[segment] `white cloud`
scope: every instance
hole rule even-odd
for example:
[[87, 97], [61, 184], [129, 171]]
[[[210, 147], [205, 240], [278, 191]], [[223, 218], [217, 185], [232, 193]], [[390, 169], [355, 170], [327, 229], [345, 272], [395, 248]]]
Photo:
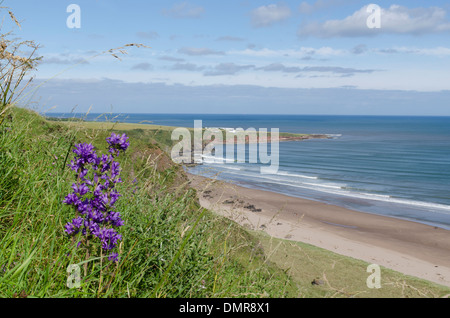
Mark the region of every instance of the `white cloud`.
[[388, 9], [381, 8], [381, 29], [370, 29], [367, 25], [367, 20], [371, 14], [367, 10], [367, 6], [365, 6], [351, 15], [342, 20], [331, 20], [321, 23], [311, 23], [301, 26], [298, 32], [299, 37], [310, 36], [315, 36], [324, 38], [339, 37], [373, 36], [384, 33], [399, 34], [410, 34], [417, 35], [450, 31], [450, 23], [446, 18], [446, 10], [437, 7], [423, 8], [409, 8], [397, 5], [391, 5]]
[[304, 67], [292, 66], [286, 66], [280, 63], [273, 63], [263, 67], [258, 68], [258, 70], [262, 70], [268, 72], [273, 72], [296, 73], [326, 73], [341, 74], [353, 76], [357, 73], [372, 73], [376, 70], [366, 69], [362, 70], [360, 69], [339, 67], [333, 66], [308, 66]]
[[143, 63], [139, 63], [134, 65], [131, 69], [133, 70], [137, 70], [148, 71], [153, 70], [153, 66], [150, 64], [145, 62]]
[[234, 63], [222, 63], [216, 66], [215, 66], [213, 70], [211, 71], [205, 72], [204, 76], [215, 76], [230, 75], [234, 75], [243, 70], [253, 69], [255, 65], [238, 65]]
[[259, 58], [284, 58], [288, 57], [295, 58], [301, 58], [315, 56], [327, 57], [343, 55], [347, 53], [345, 50], [338, 49], [334, 49], [330, 47], [313, 48], [309, 47], [302, 47], [296, 50], [294, 49], [274, 50], [266, 48], [258, 50], [252, 49], [248, 49], [237, 51], [228, 51], [226, 55], [238, 55], [254, 57]]
[[256, 27], [262, 27], [269, 26], [275, 23], [288, 19], [292, 15], [290, 8], [284, 5], [274, 4], [269, 4], [271, 5], [263, 6], [259, 7], [251, 12], [252, 25]]
[[184, 62], [185, 60], [180, 58], [176, 58], [171, 56], [164, 55], [158, 58], [160, 60], [172, 62]]
[[88, 62], [89, 57], [84, 56], [75, 54], [52, 54], [50, 53], [45, 55], [41, 62], [43, 64], [53, 64], [64, 65], [85, 64], [89, 64], [89, 60]]
[[172, 70], [185, 71], [200, 71], [204, 69], [204, 67], [191, 63], [175, 63], [177, 64], [173, 65]]
[[[105, 79], [93, 81], [70, 79], [54, 79], [41, 86], [39, 93], [43, 100], [51, 100], [51, 105], [57, 106], [56, 111], [70, 113], [75, 105], [95, 105], [91, 113], [111, 112], [111, 105], [114, 112], [134, 113], [182, 113], [227, 113], [234, 114], [241, 113], [312, 114], [391, 115], [449, 115], [448, 101], [450, 97], [450, 91], [420, 92], [408, 90], [373, 90], [355, 89], [353, 84], [340, 85], [347, 88], [301, 88], [297, 86], [292, 88], [264, 87], [255, 85], [239, 84], [213, 85], [192, 85], [182, 84], [170, 85], [162, 83], [131, 83], [120, 80]], [[81, 106], [75, 112], [86, 112], [88, 106]], [[39, 104], [44, 111], [49, 105]], [[36, 79], [36, 84], [43, 83], [43, 80]], [[305, 82], [315, 81], [306, 77]], [[128, 107], [132, 104], [133, 108]]]
[[450, 56], [450, 48], [445, 47], [425, 48], [402, 47], [393, 47], [395, 48], [382, 49], [378, 49], [375, 51], [379, 53], [390, 54], [409, 54], [429, 56], [440, 57], [446, 57]]
[[245, 41], [245, 39], [240, 37], [228, 36], [222, 36], [215, 39], [218, 41], [223, 41], [240, 42]]
[[356, 46], [352, 49], [352, 53], [357, 55], [362, 54], [364, 54], [368, 49], [366, 45], [365, 44], [361, 44]]
[[355, 1], [343, 0], [318, 0], [313, 3], [314, 4], [309, 4], [309, 3], [305, 1], [300, 4], [299, 8], [299, 12], [303, 14], [311, 14], [317, 11], [324, 10], [334, 6], [337, 6], [342, 5], [348, 2], [353, 2]]
[[163, 14], [174, 18], [199, 18], [203, 15], [204, 11], [205, 11], [203, 7], [199, 6], [195, 6], [190, 4], [187, 2], [181, 2], [183, 3], [178, 3], [173, 6], [172, 8], [163, 10]]
[[179, 53], [192, 56], [214, 55], [224, 55], [225, 53], [221, 51], [218, 51], [207, 48], [199, 48], [185, 47], [178, 50]]
[[226, 54], [230, 56], [234, 55], [265, 59], [270, 59], [289, 58], [305, 60], [315, 58], [322, 58], [343, 57], [352, 55], [365, 53], [368, 54], [376, 53], [389, 54], [408, 54], [429, 56], [438, 57], [446, 57], [450, 56], [450, 47], [431, 47], [427, 48], [407, 47], [374, 48], [370, 50], [365, 44], [361, 44], [349, 49], [338, 49], [330, 47], [321, 47], [317, 48], [307, 47], [302, 47], [298, 49], [285, 49], [275, 50], [266, 48], [258, 50], [252, 49], [237, 50], [227, 51]]

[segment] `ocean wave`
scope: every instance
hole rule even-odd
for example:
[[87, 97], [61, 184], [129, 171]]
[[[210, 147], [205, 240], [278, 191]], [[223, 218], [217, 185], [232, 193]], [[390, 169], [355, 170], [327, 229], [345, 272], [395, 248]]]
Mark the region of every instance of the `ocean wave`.
[[318, 177], [302, 175], [296, 174], [285, 172], [278, 172], [277, 175], [282, 176], [296, 177], [300, 178], [311, 179], [317, 180], [318, 178]]
[[[273, 184], [316, 191], [335, 195], [348, 197], [365, 200], [370, 200], [388, 203], [391, 203], [425, 209], [432, 212], [443, 211], [448, 211], [449, 213], [441, 212], [450, 216], [450, 205], [420, 201], [398, 198], [388, 195], [378, 194], [360, 191], [353, 191], [345, 185], [343, 186], [318, 182], [317, 183], [303, 182], [302, 183], [301, 178], [320, 180], [319, 178], [315, 177], [289, 173], [287, 172], [279, 172], [275, 175], [260, 175], [256, 172], [252, 173], [248, 170], [232, 169], [233, 170], [239, 170], [239, 172], [229, 171], [224, 171], [224, 172], [242, 177], [251, 177], [246, 181], [252, 183], [252, 179], [263, 179], [266, 184]], [[281, 176], [296, 177], [289, 179], [283, 179], [278, 177]], [[286, 191], [278, 191], [288, 195], [290, 194]]]
[[313, 186], [317, 187], [321, 187], [333, 189], [343, 189], [343, 186], [339, 186], [323, 184], [313, 183], [305, 183], [307, 182], [303, 183], [304, 184]]
[[203, 155], [201, 156], [202, 158], [204, 163], [216, 163], [220, 164], [227, 163], [233, 163], [236, 161], [233, 159], [227, 159], [222, 157], [210, 156]]
[[341, 135], [343, 134], [326, 134], [326, 136], [333, 139], [337, 139], [343, 136]]
[[224, 167], [224, 169], [229, 170], [241, 171], [241, 168], [232, 167], [228, 166]]
[[309, 184], [304, 183], [301, 185], [297, 184], [293, 184], [281, 182], [272, 182], [276, 184], [318, 191], [336, 195], [344, 196], [361, 199], [379, 201], [417, 207], [425, 208], [432, 212], [436, 212], [435, 210], [449, 211], [449, 213], [444, 213], [450, 215], [450, 206], [441, 204], [399, 198], [395, 198], [391, 196], [387, 195], [383, 195], [370, 193], [360, 192], [353, 192], [334, 186], [314, 184], [309, 183]]

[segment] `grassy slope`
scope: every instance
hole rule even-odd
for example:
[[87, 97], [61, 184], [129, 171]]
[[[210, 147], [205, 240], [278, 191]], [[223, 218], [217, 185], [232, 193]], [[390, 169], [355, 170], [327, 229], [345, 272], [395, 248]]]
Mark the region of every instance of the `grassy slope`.
[[[250, 232], [200, 207], [197, 202], [195, 191], [189, 188], [181, 167], [174, 165], [160, 147], [168, 151], [170, 143], [170, 130], [164, 127], [140, 127], [124, 125], [59, 122], [49, 122], [31, 112], [21, 109], [14, 109], [13, 118], [0, 129], [0, 271], [0, 297], [11, 297], [23, 295], [42, 297], [298, 297], [439, 297], [450, 293], [450, 289], [382, 269], [382, 289], [374, 290], [366, 288], [367, 264], [308, 245], [270, 238], [259, 232]], [[111, 130], [128, 132], [132, 144], [127, 154], [120, 159], [123, 169], [122, 177], [124, 182], [118, 187], [122, 195], [117, 204], [126, 225], [120, 230], [124, 238], [120, 247], [121, 261], [118, 265], [101, 262], [92, 253], [87, 264], [82, 264], [86, 259], [85, 250], [75, 248], [70, 240], [64, 236], [63, 225], [73, 217], [73, 212], [60, 202], [70, 190], [74, 177], [65, 165], [72, 155], [70, 150], [74, 142], [92, 142], [101, 150], [105, 149], [104, 140]], [[72, 290], [66, 287], [68, 265], [81, 264], [83, 280], [81, 288]], [[316, 276], [325, 282], [320, 286], [314, 286], [310, 283]]]
[[[120, 230], [124, 238], [120, 248], [121, 261], [117, 266], [97, 260], [95, 250], [87, 260], [86, 251], [77, 248], [64, 234], [64, 224], [74, 218], [74, 212], [61, 201], [69, 192], [74, 177], [67, 167], [66, 155], [70, 161], [72, 144], [80, 142], [93, 142], [101, 152], [105, 147], [104, 139], [111, 131], [98, 129], [82, 129], [48, 121], [24, 109], [15, 109], [11, 120], [2, 127], [0, 137], [0, 249], [0, 297], [13, 297], [17, 295], [44, 297], [94, 297], [98, 296], [117, 297], [220, 297], [259, 296], [282, 297], [292, 294], [293, 287], [287, 275], [281, 270], [265, 261], [262, 253], [257, 253], [256, 242], [249, 234], [232, 223], [217, 217], [197, 204], [195, 191], [187, 188], [180, 167], [172, 165], [169, 158], [154, 144], [149, 135], [141, 131], [129, 132], [132, 144], [127, 154], [120, 159], [123, 169], [122, 177], [124, 181], [119, 187], [122, 196], [116, 205], [126, 223]], [[83, 282], [80, 289], [70, 289], [66, 287], [68, 275], [67, 268], [71, 264], [80, 264], [82, 271]]]
[[[159, 145], [163, 147], [167, 147], [173, 144], [171, 137], [172, 132], [176, 127], [147, 124], [129, 123], [109, 122], [87, 121], [68, 119], [61, 119], [49, 117], [48, 120], [57, 122], [79, 128], [114, 130], [128, 132], [132, 131], [147, 132], [153, 139], [158, 141]], [[278, 133], [280, 138], [294, 138], [312, 136], [308, 134], [300, 134], [282, 132]], [[193, 128], [188, 128], [192, 134], [194, 130]], [[225, 138], [227, 134], [222, 130]], [[269, 131], [267, 135], [268, 136], [272, 135]], [[260, 135], [258, 131], [256, 135]]]

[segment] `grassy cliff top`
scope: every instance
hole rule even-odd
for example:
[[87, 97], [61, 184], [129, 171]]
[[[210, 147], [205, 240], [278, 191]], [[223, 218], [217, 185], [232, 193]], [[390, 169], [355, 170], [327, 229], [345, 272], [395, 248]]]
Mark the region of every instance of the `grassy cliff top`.
[[[49, 121], [33, 112], [14, 107], [0, 128], [0, 241], [0, 297], [186, 297], [240, 297], [245, 298], [264, 297], [440, 297], [450, 293], [450, 289], [383, 269], [383, 289], [367, 289], [365, 284], [367, 264], [308, 245], [269, 237], [261, 232], [252, 232], [201, 207], [198, 203], [196, 191], [190, 188], [182, 167], [174, 164], [161, 145], [167, 141], [164, 128], [150, 129], [123, 124], [99, 124]], [[99, 153], [106, 151], [105, 140], [112, 132], [129, 134], [131, 144], [125, 155], [120, 158], [122, 183], [116, 186], [121, 195], [116, 205], [125, 223], [120, 229], [122, 239], [118, 248], [120, 260], [116, 265], [106, 260], [100, 252], [100, 246], [93, 240], [91, 244], [77, 247], [77, 240], [68, 237], [64, 231], [64, 225], [76, 216], [75, 211], [62, 202], [76, 180], [73, 173], [67, 166], [73, 156], [72, 147], [78, 143], [92, 143]], [[77, 288], [68, 288], [68, 266], [77, 264], [81, 270], [81, 285]], [[328, 279], [325, 285], [312, 285], [311, 280], [326, 275]]]

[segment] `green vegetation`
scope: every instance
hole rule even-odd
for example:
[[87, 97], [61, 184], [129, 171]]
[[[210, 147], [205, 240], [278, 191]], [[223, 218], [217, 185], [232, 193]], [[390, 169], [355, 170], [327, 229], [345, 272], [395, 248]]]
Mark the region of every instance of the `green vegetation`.
[[[383, 269], [382, 288], [377, 290], [368, 289], [365, 283], [368, 276], [366, 269], [368, 264], [304, 244], [274, 239], [259, 232], [251, 232], [201, 207], [198, 203], [195, 190], [190, 188], [182, 167], [174, 164], [161, 148], [169, 148], [169, 129], [160, 127], [128, 129], [123, 125], [49, 121], [31, 111], [13, 107], [0, 128], [0, 260], [0, 297], [247, 297], [441, 297], [450, 293], [450, 289]], [[116, 204], [126, 224], [119, 230], [123, 237], [119, 247], [121, 262], [114, 264], [95, 255], [86, 258], [86, 253], [65, 235], [64, 225], [73, 218], [73, 211], [62, 203], [73, 182], [73, 175], [67, 165], [72, 156], [71, 149], [75, 143], [85, 142], [94, 143], [101, 151], [111, 130], [121, 133], [126, 130], [131, 142], [128, 152], [119, 160], [123, 169], [121, 176], [124, 182], [118, 185], [119, 191], [123, 195]], [[68, 268], [72, 263], [81, 267], [81, 287], [67, 288]], [[316, 278], [323, 280], [324, 285], [312, 285], [311, 281]]]
[[[34, 57], [38, 46], [30, 41], [10, 40], [12, 32], [1, 34], [0, 45], [0, 76], [2, 80], [0, 104], [0, 298], [49, 297], [72, 297], [85, 298], [108, 297], [184, 297], [188, 298], [215, 297], [290, 297], [440, 297], [450, 295], [450, 289], [383, 269], [382, 288], [377, 290], [368, 289], [365, 284], [367, 276], [366, 269], [368, 264], [304, 244], [271, 238], [261, 232], [252, 232], [201, 207], [198, 202], [196, 191], [191, 188], [182, 167], [173, 163], [167, 154], [174, 143], [171, 139], [172, 127], [139, 124], [87, 122], [82, 119], [67, 119], [43, 118], [34, 112], [13, 106], [25, 97], [22, 93], [29, 83], [21, 83], [35, 67], [40, 58]], [[117, 189], [122, 195], [115, 205], [125, 223], [120, 229], [119, 262], [113, 263], [98, 253], [89, 253], [64, 233], [64, 225], [75, 217], [74, 210], [62, 203], [75, 180], [72, 171], [67, 166], [73, 155], [73, 145], [80, 143], [91, 143], [104, 152], [105, 138], [113, 132], [128, 134], [131, 144], [126, 154], [120, 157], [122, 183], [117, 185]], [[77, 265], [80, 270], [80, 285], [73, 284], [71, 265]], [[122, 47], [104, 52], [118, 58], [117, 54], [124, 54], [123, 49], [141, 44], [128, 44]], [[295, 138], [305, 136], [281, 133], [280, 137]], [[27, 48], [28, 56], [19, 56], [20, 48]], [[321, 285], [311, 285], [312, 279], [322, 279]], [[99, 246], [90, 246], [89, 252], [99, 251]], [[15, 23], [20, 26], [12, 12], [7, 12]]]
[[[19, 295], [39, 297], [227, 297], [253, 296], [282, 297], [290, 295], [293, 289], [288, 276], [281, 270], [266, 262], [262, 254], [253, 252], [256, 243], [250, 235], [231, 222], [224, 220], [201, 208], [197, 202], [195, 192], [187, 186], [181, 167], [173, 165], [169, 159], [146, 134], [141, 134], [142, 138], [135, 138], [140, 132], [129, 132], [131, 144], [128, 154], [121, 158], [123, 183], [118, 188], [123, 195], [116, 204], [126, 225], [120, 229], [124, 239], [120, 245], [120, 261], [117, 265], [107, 261], [101, 262], [97, 256], [87, 259], [84, 251], [65, 236], [64, 226], [73, 216], [71, 209], [62, 203], [73, 182], [71, 170], [66, 166], [71, 156], [70, 152], [74, 143], [87, 142], [103, 146], [105, 138], [111, 132], [101, 129], [80, 129], [47, 121], [38, 115], [23, 109], [14, 108], [8, 120], [1, 126], [0, 145], [0, 172], [2, 176], [0, 183], [0, 297], [12, 297]], [[72, 264], [79, 264], [82, 269], [82, 287], [70, 289], [66, 285], [68, 277], [67, 267]]]
[[[21, 99], [24, 91], [31, 84], [32, 78], [25, 79], [26, 75], [28, 76], [31, 71], [34, 71], [41, 57], [36, 57], [36, 53], [39, 47], [34, 41], [22, 41], [14, 36], [13, 30], [7, 31], [3, 29], [0, 35], [0, 87], [0, 125], [3, 121], [9, 108]], [[12, 12], [8, 8], [1, 6], [0, 10], [8, 10], [9, 17], [16, 26], [20, 28], [20, 24]]]
[[[363, 261], [344, 256], [307, 244], [271, 238], [263, 232], [253, 233], [265, 250], [270, 251], [267, 255], [267, 259], [286, 272], [295, 283], [298, 288], [298, 297], [311, 298], [349, 297], [362, 298], [427, 298], [450, 297], [450, 288], [439, 285], [413, 277], [404, 275], [395, 271], [381, 267], [381, 289], [371, 289], [367, 287], [366, 281], [370, 274], [367, 270], [369, 264]], [[310, 283], [315, 279], [320, 281], [321, 285], [314, 285]]]

